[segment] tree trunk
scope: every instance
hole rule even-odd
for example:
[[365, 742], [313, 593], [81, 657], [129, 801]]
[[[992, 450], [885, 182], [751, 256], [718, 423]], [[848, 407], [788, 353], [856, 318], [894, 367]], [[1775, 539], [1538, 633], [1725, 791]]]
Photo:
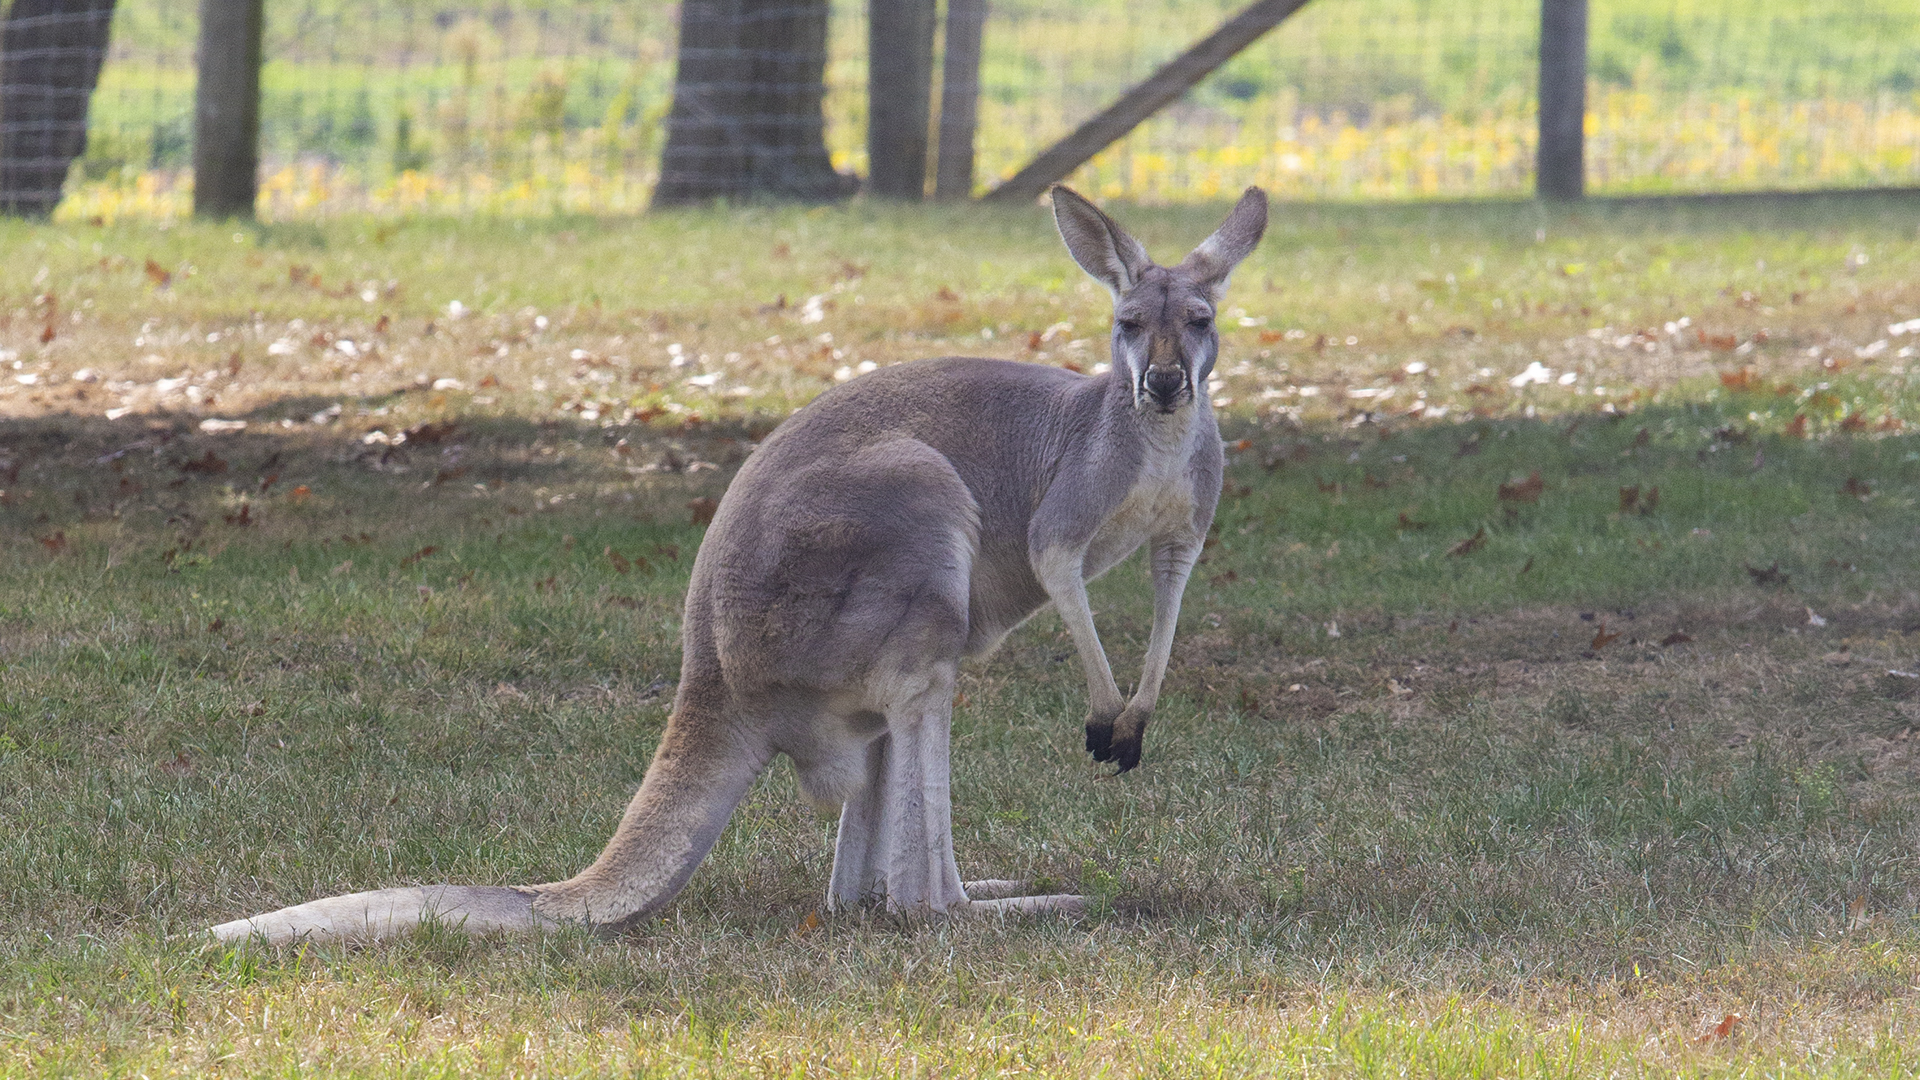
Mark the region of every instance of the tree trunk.
[[850, 195], [858, 182], [833, 170], [825, 147], [823, 106], [829, 0], [683, 0], [675, 86], [659, 183], [652, 198], [655, 206], [694, 203], [721, 197], [826, 200]]
[[936, 10], [935, 0], [869, 0], [869, 190], [874, 196], [920, 201], [925, 195], [931, 100], [932, 61]]
[[974, 177], [974, 160], [982, 37], [989, 0], [948, 0], [935, 186], [935, 198], [943, 200], [963, 200], [971, 197]]
[[15, 0], [0, 27], [0, 213], [30, 217], [47, 217], [59, 203], [68, 168], [85, 150], [89, 104], [105, 55], [115, 0]]

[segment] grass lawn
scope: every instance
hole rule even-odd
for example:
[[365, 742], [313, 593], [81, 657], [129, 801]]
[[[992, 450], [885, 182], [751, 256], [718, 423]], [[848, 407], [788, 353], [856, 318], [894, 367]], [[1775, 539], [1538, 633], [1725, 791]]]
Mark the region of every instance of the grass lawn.
[[[649, 759], [676, 676], [678, 608], [706, 505], [765, 431], [822, 388], [869, 365], [960, 351], [1092, 369], [1105, 359], [1105, 300], [1061, 251], [1042, 211], [849, 206], [544, 221], [345, 220], [264, 228], [0, 224], [0, 790], [0, 1069], [9, 1074], [752, 1075], [1895, 1075], [1919, 1071], [1920, 446], [1912, 348], [1920, 326], [1920, 199], [1892, 197], [1698, 204], [1278, 208], [1267, 243], [1235, 277], [1217, 392], [1233, 452], [1215, 541], [1189, 592], [1170, 680], [1140, 770], [1110, 780], [1080, 750], [1084, 693], [1063, 628], [1045, 613], [964, 676], [955, 721], [955, 834], [966, 876], [1030, 876], [1095, 898], [1087, 917], [946, 923], [821, 913], [833, 828], [804, 805], [784, 762], [767, 773], [685, 895], [658, 921], [617, 939], [570, 933], [471, 940], [437, 929], [382, 948], [206, 949], [182, 934], [214, 921], [345, 890], [422, 882], [513, 883], [564, 877], [595, 855]], [[1130, 562], [1095, 587], [1099, 625], [1118, 669], [1134, 668], [1151, 619], [1144, 574]], [[1118, 211], [1163, 259], [1203, 236], [1223, 207]]]

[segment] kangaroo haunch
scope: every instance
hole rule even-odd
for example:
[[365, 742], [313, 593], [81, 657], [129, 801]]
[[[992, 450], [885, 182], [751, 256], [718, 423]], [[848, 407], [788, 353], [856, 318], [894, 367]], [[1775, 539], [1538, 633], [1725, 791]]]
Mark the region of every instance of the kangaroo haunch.
[[[984, 655], [1048, 601], [1057, 608], [1076, 645], [1089, 685], [1086, 749], [1123, 772], [1136, 766], [1169, 658], [1182, 592], [1201, 549], [1220, 491], [1224, 453], [1206, 390], [1219, 345], [1214, 316], [1231, 271], [1256, 245], [1266, 227], [1266, 195], [1250, 188], [1218, 231], [1173, 268], [1154, 265], [1139, 242], [1081, 196], [1057, 186], [1052, 201], [1059, 232], [1076, 262], [1114, 294], [1111, 371], [1091, 377], [1037, 365], [968, 358], [926, 360], [882, 369], [826, 392], [776, 429], [745, 463], [721, 502], [694, 563], [684, 614], [682, 679], [659, 749], [612, 838], [593, 865], [566, 881], [526, 886], [431, 886], [336, 896], [210, 928], [219, 939], [378, 938], [433, 919], [474, 932], [570, 921], [617, 928], [658, 910], [682, 889], [753, 782], [777, 752], [792, 758], [807, 797], [840, 813], [829, 906], [875, 903], [896, 911], [1078, 911], [1079, 896], [1020, 896], [1020, 882], [961, 882], [952, 843], [948, 751], [956, 671], [963, 657]], [[1095, 630], [1085, 585], [1144, 544], [1149, 548], [1156, 609], [1141, 678], [1131, 700], [1122, 698]]]

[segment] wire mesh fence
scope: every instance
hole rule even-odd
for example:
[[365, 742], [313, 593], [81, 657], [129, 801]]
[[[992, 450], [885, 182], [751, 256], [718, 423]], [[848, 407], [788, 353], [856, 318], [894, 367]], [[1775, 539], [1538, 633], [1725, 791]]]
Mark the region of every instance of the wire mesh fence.
[[[655, 181], [671, 95], [676, 29], [672, 4], [605, 0], [517, 0], [485, 7], [370, 0], [269, 1], [261, 115], [262, 214], [278, 218], [346, 210], [619, 211], [643, 206]], [[1284, 198], [1405, 199], [1526, 195], [1532, 187], [1539, 0], [1317, 0], [1084, 167], [1070, 181], [1101, 196], [1153, 201], [1203, 200], [1258, 182]], [[1920, 185], [1920, 7], [1909, 0], [1590, 0], [1587, 189], [1599, 194]], [[987, 21], [979, 107], [977, 185], [988, 188], [1230, 15], [1244, 0], [997, 0]], [[189, 208], [195, 0], [121, 0], [90, 120], [87, 150], [71, 177], [63, 215], [178, 214]], [[862, 0], [834, 0], [826, 81], [827, 140], [837, 168], [864, 173], [867, 38]]]

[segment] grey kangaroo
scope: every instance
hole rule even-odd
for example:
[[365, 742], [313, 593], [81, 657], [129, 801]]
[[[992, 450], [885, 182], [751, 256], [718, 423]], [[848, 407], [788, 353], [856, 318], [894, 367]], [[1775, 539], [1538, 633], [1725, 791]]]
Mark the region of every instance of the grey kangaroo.
[[[1022, 882], [961, 882], [950, 832], [949, 726], [959, 661], [986, 653], [1048, 601], [1056, 607], [1076, 645], [1090, 691], [1085, 745], [1096, 760], [1134, 769], [1168, 662], [1182, 594], [1216, 509], [1224, 457], [1206, 386], [1219, 348], [1214, 316], [1232, 269], [1255, 248], [1266, 226], [1267, 196], [1249, 188], [1220, 228], [1175, 267], [1155, 266], [1140, 243], [1083, 197], [1057, 186], [1051, 196], [1058, 230], [1075, 261], [1114, 295], [1111, 371], [1090, 377], [1051, 367], [973, 358], [940, 358], [888, 367], [827, 391], [775, 430], [748, 459], [724, 497], [695, 559], [684, 612], [682, 680], [660, 746], [615, 833], [593, 865], [568, 880], [535, 886], [413, 886], [333, 897], [210, 928], [220, 940], [377, 939], [431, 919], [472, 932], [571, 922], [618, 929], [659, 910], [683, 888], [758, 775], [778, 752], [791, 757], [807, 797], [840, 813], [828, 906], [881, 905], [892, 912], [1079, 911], [1079, 896], [1025, 896]], [[1123, 699], [1095, 630], [1085, 584], [1146, 544], [1155, 592], [1154, 619], [1139, 685]]]

